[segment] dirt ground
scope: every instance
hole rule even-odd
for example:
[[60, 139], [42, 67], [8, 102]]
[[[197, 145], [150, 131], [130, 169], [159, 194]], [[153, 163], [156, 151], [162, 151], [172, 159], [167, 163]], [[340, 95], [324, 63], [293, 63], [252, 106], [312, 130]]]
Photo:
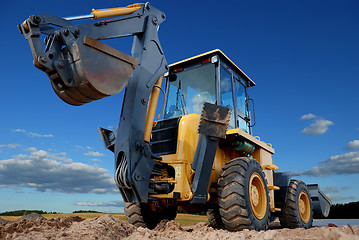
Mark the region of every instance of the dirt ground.
[[60, 217], [47, 220], [36, 214], [32, 214], [24, 217], [14, 222], [0, 221], [0, 239], [101, 239], [132, 239], [136, 240], [157, 239], [173, 239], [178, 240], [191, 239], [201, 239], [212, 240], [223, 239], [227, 240], [236, 239], [274, 239], [278, 240], [285, 239], [311, 239], [315, 240], [320, 239], [332, 240], [337, 239], [359, 240], [359, 228], [356, 226], [332, 227], [325, 227], [306, 229], [284, 229], [279, 228], [278, 224], [270, 224], [270, 230], [258, 232], [253, 230], [245, 230], [238, 232], [231, 232], [224, 230], [216, 230], [208, 226], [208, 223], [201, 222], [191, 226], [185, 227], [181, 227], [178, 223], [173, 221], [167, 222], [162, 222], [153, 230], [140, 227], [137, 228], [128, 223], [110, 215], [104, 215], [100, 217], [92, 219], [85, 219], [78, 217]]

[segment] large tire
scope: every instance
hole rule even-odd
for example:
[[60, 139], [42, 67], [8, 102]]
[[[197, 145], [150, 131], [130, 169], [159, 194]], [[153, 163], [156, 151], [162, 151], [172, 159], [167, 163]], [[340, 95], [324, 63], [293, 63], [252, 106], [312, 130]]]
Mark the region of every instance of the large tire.
[[226, 229], [232, 231], [236, 231], [244, 229], [267, 230], [269, 222], [269, 211], [270, 207], [269, 202], [269, 192], [262, 168], [256, 160], [244, 157], [236, 158], [225, 164], [220, 174], [218, 194], [219, 198], [219, 211]]
[[147, 204], [133, 203], [125, 203], [125, 207], [124, 210], [126, 218], [130, 224], [132, 224], [137, 227], [143, 227], [147, 228], [152, 229], [159, 223], [159, 221], [156, 216], [151, 216], [150, 213], [149, 208]]
[[176, 218], [177, 210], [177, 206], [171, 206], [163, 208], [161, 212], [156, 212], [151, 210], [148, 204], [142, 203], [125, 203], [125, 207], [124, 210], [126, 218], [128, 222], [138, 227], [146, 227], [150, 229], [151, 229], [155, 228], [160, 221], [165, 219], [169, 220], [173, 220]]
[[208, 221], [210, 226], [214, 228], [223, 228], [224, 226], [219, 210], [218, 206], [214, 206], [213, 208], [209, 208], [207, 211], [207, 215]]
[[312, 203], [310, 194], [306, 185], [304, 182], [297, 180], [291, 180], [286, 194], [286, 199], [284, 205], [280, 214], [279, 215], [279, 219], [282, 227], [289, 228], [309, 228], [312, 226], [313, 218]]
[[163, 212], [160, 213], [160, 219], [161, 217], [160, 221], [165, 219], [170, 221], [175, 219], [177, 215], [178, 206], [176, 205], [171, 205], [173, 206], [169, 206], [164, 209]]

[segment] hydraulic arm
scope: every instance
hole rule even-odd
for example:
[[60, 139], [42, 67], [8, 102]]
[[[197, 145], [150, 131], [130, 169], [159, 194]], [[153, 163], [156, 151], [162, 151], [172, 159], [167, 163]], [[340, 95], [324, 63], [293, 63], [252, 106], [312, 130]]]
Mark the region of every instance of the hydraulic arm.
[[[151, 97], [151, 105], [148, 109], [149, 97], [156, 83], [160, 84], [163, 74], [169, 69], [158, 38], [158, 27], [165, 19], [165, 15], [148, 3], [132, 5], [124, 8], [93, 10], [90, 15], [76, 17], [62, 18], [49, 15], [33, 15], [17, 27], [29, 42], [34, 59], [34, 65], [48, 75], [52, 86], [57, 95], [64, 101], [73, 105], [80, 105], [118, 93], [126, 86], [119, 125], [117, 134], [103, 129], [103, 136], [112, 137], [108, 146], [115, 154], [116, 173], [115, 180], [126, 202], [148, 202], [149, 179], [157, 157], [152, 152], [149, 145], [148, 133], [144, 136], [145, 130], [151, 133], [154, 114], [152, 106], [157, 104], [158, 94]], [[131, 56], [121, 52], [99, 41], [123, 36], [134, 36]], [[76, 25], [69, 21], [88, 18], [98, 19], [105, 17], [112, 17], [105, 20], [98, 20]], [[46, 35], [44, 49], [40, 40], [41, 34]]]

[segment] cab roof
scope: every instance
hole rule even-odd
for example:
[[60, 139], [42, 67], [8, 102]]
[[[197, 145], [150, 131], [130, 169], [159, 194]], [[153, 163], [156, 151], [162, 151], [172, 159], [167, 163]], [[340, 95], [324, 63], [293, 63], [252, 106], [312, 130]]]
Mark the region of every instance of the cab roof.
[[250, 84], [250, 86], [255, 86], [255, 82], [248, 77], [238, 66], [234, 63], [219, 49], [216, 49], [211, 51], [195, 56], [169, 65], [171, 69], [179, 67], [182, 67], [187, 66], [200, 61], [204, 59], [209, 58], [215, 55], [219, 56], [221, 61], [223, 61], [235, 72], [245, 80], [247, 80]]

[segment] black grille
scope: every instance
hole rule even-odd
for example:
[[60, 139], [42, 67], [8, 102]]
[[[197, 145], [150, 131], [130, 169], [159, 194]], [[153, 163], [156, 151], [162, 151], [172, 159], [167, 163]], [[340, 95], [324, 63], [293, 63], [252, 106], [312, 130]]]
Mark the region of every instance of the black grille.
[[177, 144], [178, 128], [180, 118], [171, 118], [173, 119], [169, 119], [158, 121], [157, 125], [153, 128], [152, 132], [151, 145], [152, 152], [159, 155], [172, 154], [176, 153]]

